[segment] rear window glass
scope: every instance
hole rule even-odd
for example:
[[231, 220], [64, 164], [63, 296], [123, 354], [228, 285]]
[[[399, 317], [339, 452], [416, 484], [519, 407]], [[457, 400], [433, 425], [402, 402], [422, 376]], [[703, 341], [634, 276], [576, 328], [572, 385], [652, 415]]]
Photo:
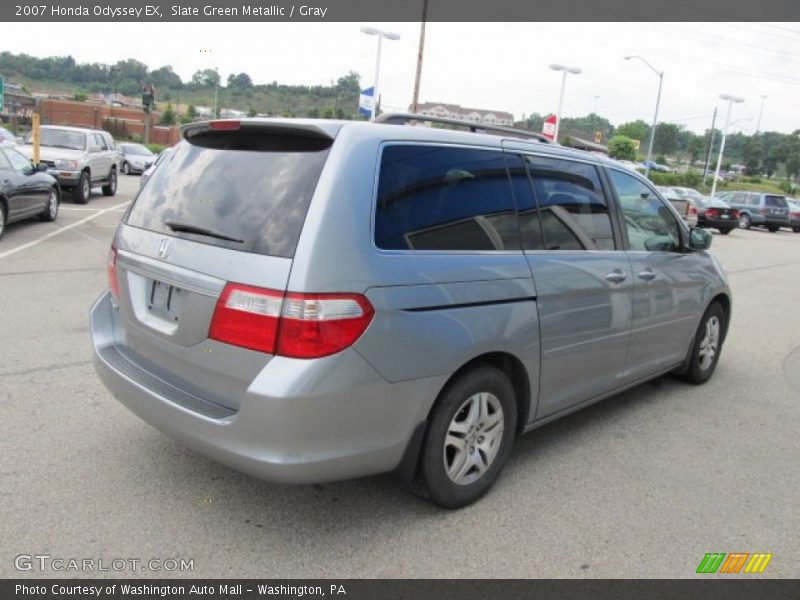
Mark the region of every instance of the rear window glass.
[[295, 135], [271, 135], [256, 131], [241, 130], [230, 132], [210, 132], [193, 136], [191, 142], [182, 141], [155, 171], [136, 199], [127, 219], [129, 225], [164, 234], [248, 252], [281, 257], [293, 257], [311, 199], [328, 155], [332, 141], [326, 138], [306, 137]]
[[769, 207], [774, 207], [787, 208], [788, 206], [787, 202], [785, 197], [780, 196], [776, 196], [767, 195], [765, 198], [765, 205]]

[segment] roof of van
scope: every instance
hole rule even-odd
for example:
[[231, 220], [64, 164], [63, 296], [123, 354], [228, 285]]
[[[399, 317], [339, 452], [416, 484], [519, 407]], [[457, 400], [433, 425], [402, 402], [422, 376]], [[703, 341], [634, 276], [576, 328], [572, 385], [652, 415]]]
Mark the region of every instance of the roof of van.
[[[183, 126], [181, 130], [184, 138], [188, 138], [197, 133], [214, 129], [227, 130], [245, 127], [262, 127], [280, 130], [302, 130], [310, 134], [333, 139], [345, 128], [386, 139], [412, 140], [418, 138], [422, 141], [482, 145], [520, 150], [531, 150], [556, 156], [577, 158], [611, 166], [621, 166], [615, 161], [607, 157], [555, 144], [494, 133], [474, 132], [430, 127], [379, 123], [364, 121], [300, 118], [274, 118], [255, 117], [238, 119], [224, 119], [194, 122]], [[465, 128], [474, 124], [464, 123]], [[240, 127], [233, 127], [237, 122]]]

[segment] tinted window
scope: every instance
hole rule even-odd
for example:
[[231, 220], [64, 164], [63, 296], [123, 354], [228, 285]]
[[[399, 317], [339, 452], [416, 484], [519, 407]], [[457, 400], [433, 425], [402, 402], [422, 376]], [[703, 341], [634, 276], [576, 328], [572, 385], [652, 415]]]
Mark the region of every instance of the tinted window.
[[787, 208], [788, 206], [787, 202], [785, 198], [781, 196], [765, 195], [765, 206], [772, 207]]
[[648, 251], [673, 251], [680, 247], [679, 225], [675, 216], [651, 188], [637, 178], [615, 170], [609, 170], [613, 184], [617, 192], [624, 218], [624, 222], [631, 250]]
[[447, 250], [512, 250], [520, 248], [518, 225], [512, 193], [502, 153], [498, 151], [414, 145], [393, 145], [383, 149], [380, 171], [375, 228], [375, 244], [382, 249]]
[[549, 250], [614, 250], [614, 242], [608, 206], [605, 200], [597, 171], [593, 165], [560, 159], [537, 157], [526, 157], [541, 221], [544, 247]]
[[[128, 218], [129, 225], [210, 244], [267, 255], [293, 257], [311, 198], [327, 157], [331, 141], [326, 139], [285, 135], [278, 136], [243, 130], [235, 132], [218, 132], [194, 135], [191, 142], [181, 142], [155, 172], [137, 198]], [[218, 233], [235, 241], [173, 230], [167, 223], [198, 227]]]
[[533, 193], [526, 165], [522, 158], [516, 155], [507, 155], [507, 165], [510, 176], [518, 213], [518, 218], [523, 248], [529, 250], [544, 250], [544, 244], [539, 213]]

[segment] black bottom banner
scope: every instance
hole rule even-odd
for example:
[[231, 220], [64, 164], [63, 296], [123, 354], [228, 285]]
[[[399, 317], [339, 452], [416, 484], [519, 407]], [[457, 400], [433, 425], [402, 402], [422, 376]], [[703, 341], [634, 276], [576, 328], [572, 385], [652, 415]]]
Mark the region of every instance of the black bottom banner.
[[800, 598], [800, 580], [720, 579], [722, 578], [684, 580], [376, 580], [257, 580], [190, 579], [132, 580], [95, 579], [57, 580], [0, 580], [0, 599], [77, 600], [93, 599], [112, 600], [148, 599], [199, 600], [236, 599], [247, 600], [262, 599], [333, 598], [353, 600], [477, 600], [554, 599], [599, 600], [703, 600], [719, 598], [729, 600], [764, 598], [775, 600]]

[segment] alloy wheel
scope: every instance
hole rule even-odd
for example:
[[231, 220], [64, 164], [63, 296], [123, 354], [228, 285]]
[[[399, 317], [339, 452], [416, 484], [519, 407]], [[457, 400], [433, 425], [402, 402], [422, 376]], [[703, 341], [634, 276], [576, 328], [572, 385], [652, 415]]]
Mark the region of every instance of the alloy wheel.
[[712, 316], [706, 321], [705, 333], [698, 350], [699, 365], [702, 370], [706, 370], [713, 364], [719, 344], [720, 334], [720, 321], [717, 316]]
[[500, 400], [493, 394], [486, 391], [470, 396], [456, 412], [448, 428], [443, 450], [444, 469], [451, 481], [458, 485], [468, 485], [481, 478], [492, 465], [501, 446], [504, 432], [504, 415]]

